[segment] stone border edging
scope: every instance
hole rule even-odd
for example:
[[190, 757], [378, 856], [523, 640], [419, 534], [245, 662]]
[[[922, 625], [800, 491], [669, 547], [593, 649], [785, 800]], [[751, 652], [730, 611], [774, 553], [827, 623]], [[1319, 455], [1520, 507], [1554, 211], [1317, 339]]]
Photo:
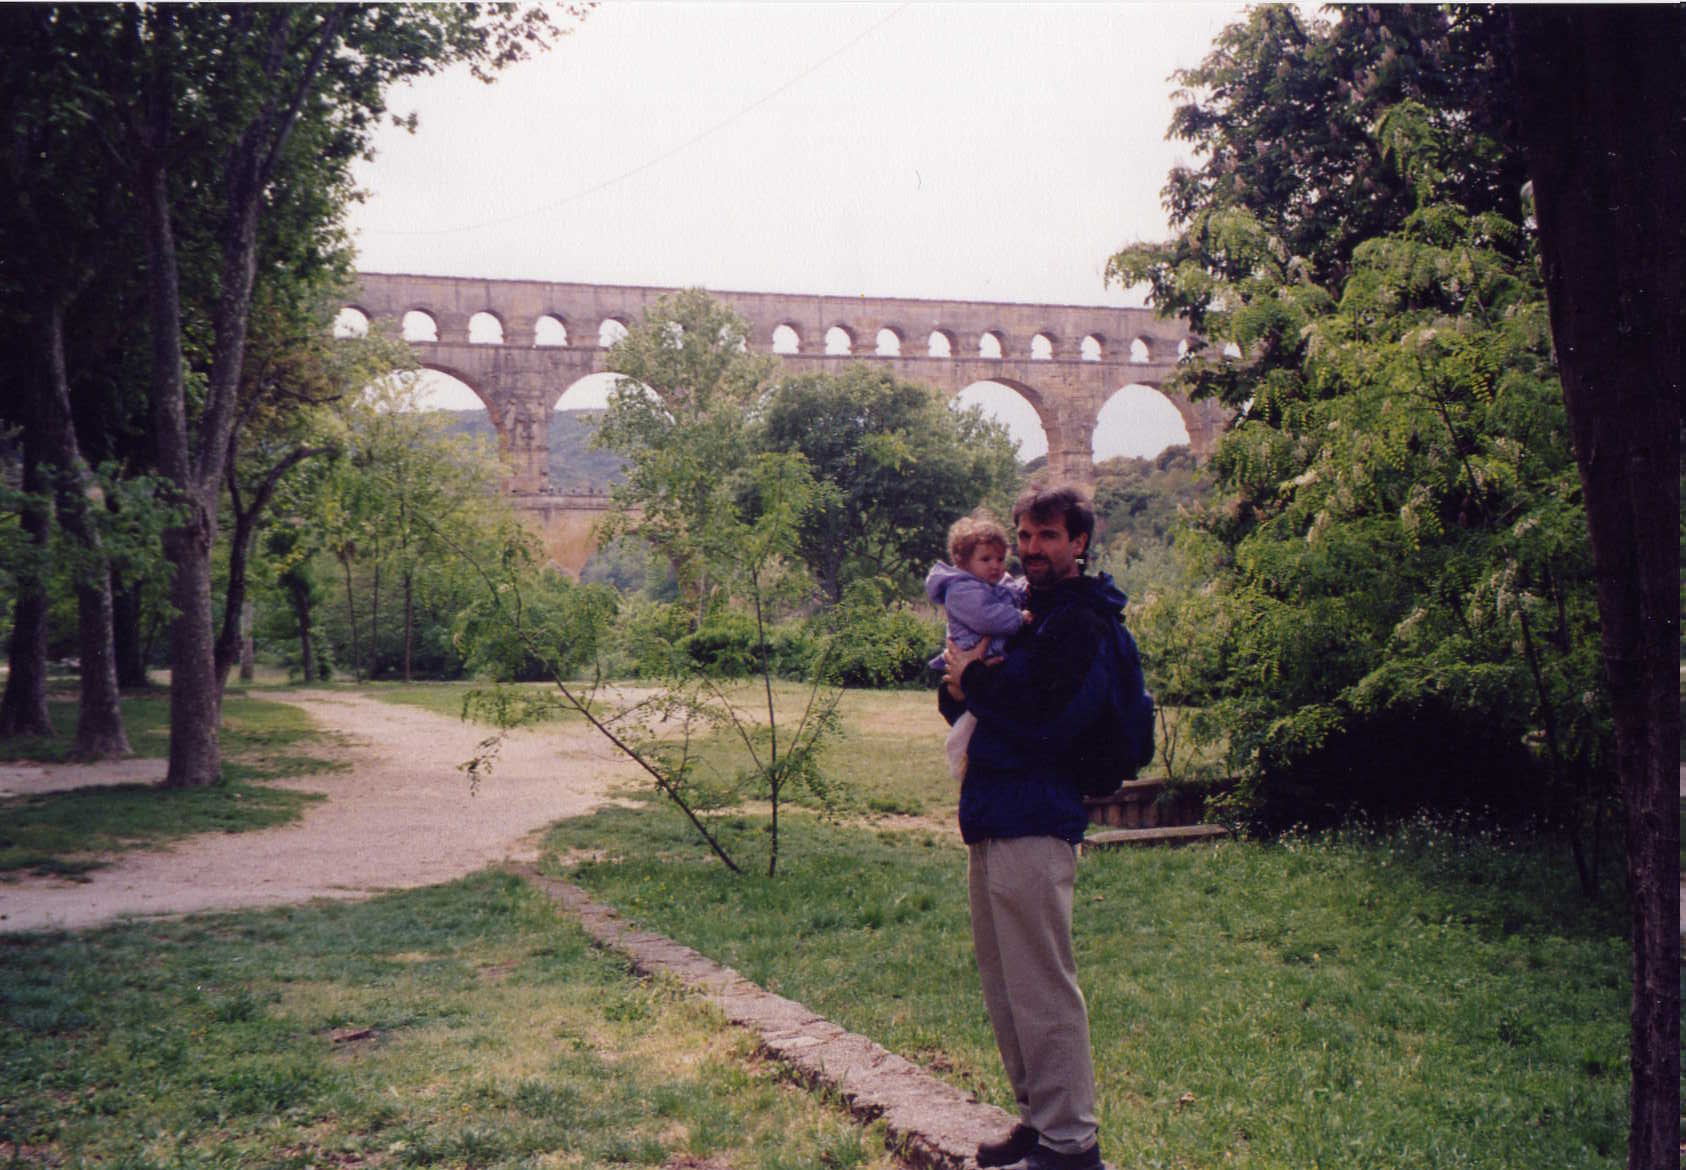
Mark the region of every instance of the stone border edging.
[[834, 1091], [854, 1117], [864, 1122], [883, 1120], [887, 1128], [886, 1144], [895, 1155], [920, 1170], [976, 1170], [975, 1153], [980, 1141], [1002, 1137], [1017, 1120], [997, 1107], [979, 1103], [957, 1089], [866, 1038], [847, 1031], [796, 1002], [761, 989], [735, 971], [661, 935], [632, 928], [615, 911], [596, 902], [578, 887], [526, 865], [516, 871], [575, 917], [596, 943], [625, 955], [640, 975], [668, 974], [701, 993], [735, 1025], [756, 1032], [763, 1053], [794, 1071], [804, 1083]]

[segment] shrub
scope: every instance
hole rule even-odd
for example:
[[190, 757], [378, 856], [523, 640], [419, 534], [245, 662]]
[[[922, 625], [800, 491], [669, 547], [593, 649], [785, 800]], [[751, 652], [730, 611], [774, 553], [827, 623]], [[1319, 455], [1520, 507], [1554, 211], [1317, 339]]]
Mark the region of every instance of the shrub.
[[699, 627], [679, 644], [679, 649], [691, 665], [707, 674], [723, 677], [740, 677], [760, 671], [759, 641], [755, 621], [750, 615], [730, 610], [724, 610], [709, 615]]
[[608, 674], [628, 674], [642, 678], [660, 678], [674, 674], [676, 657], [680, 646], [696, 627], [690, 608], [678, 603], [632, 597], [623, 600], [608, 648]]
[[834, 639], [824, 667], [828, 681], [845, 686], [878, 688], [908, 685], [925, 674], [929, 658], [944, 644], [943, 624], [933, 616], [922, 615], [903, 603], [886, 601], [884, 583], [870, 580], [852, 583], [838, 607], [813, 619], [816, 632], [823, 631]]
[[[609, 586], [577, 585], [554, 571], [547, 571], [523, 590], [520, 600], [523, 613], [521, 625], [529, 631], [544, 631], [545, 645], [530, 645], [523, 640], [495, 598], [478, 598], [459, 613], [453, 626], [453, 640], [470, 671], [504, 681], [539, 681], [558, 675], [565, 677], [594, 658], [617, 613], [619, 598]], [[515, 599], [506, 596], [504, 605], [512, 605]]]

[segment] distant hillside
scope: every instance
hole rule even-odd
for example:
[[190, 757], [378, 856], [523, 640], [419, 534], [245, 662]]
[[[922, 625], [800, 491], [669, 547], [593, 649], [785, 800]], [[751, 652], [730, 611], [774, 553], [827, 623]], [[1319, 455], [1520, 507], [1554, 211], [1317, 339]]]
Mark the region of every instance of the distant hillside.
[[[610, 452], [591, 450], [588, 444], [603, 411], [553, 411], [549, 431], [549, 480], [551, 489], [558, 492], [603, 491], [622, 480], [622, 460]], [[444, 411], [455, 431], [496, 444], [496, 435], [484, 410]]]

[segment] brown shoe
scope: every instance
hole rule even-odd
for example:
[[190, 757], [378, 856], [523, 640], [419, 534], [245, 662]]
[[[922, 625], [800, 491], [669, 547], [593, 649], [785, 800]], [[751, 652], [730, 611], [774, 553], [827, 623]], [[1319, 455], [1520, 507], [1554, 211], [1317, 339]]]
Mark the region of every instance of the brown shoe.
[[979, 1143], [976, 1159], [980, 1168], [1002, 1167], [1021, 1161], [1037, 1148], [1040, 1140], [1040, 1132], [1020, 1122], [1004, 1139]]

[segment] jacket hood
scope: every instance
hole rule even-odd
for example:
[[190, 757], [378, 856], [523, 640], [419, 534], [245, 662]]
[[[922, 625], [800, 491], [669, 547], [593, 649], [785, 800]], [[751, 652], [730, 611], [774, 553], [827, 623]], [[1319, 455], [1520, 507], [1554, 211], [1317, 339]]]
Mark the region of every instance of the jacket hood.
[[969, 573], [945, 562], [937, 561], [929, 571], [925, 580], [925, 587], [928, 598], [935, 604], [943, 604], [947, 590], [955, 580], [972, 577]]

